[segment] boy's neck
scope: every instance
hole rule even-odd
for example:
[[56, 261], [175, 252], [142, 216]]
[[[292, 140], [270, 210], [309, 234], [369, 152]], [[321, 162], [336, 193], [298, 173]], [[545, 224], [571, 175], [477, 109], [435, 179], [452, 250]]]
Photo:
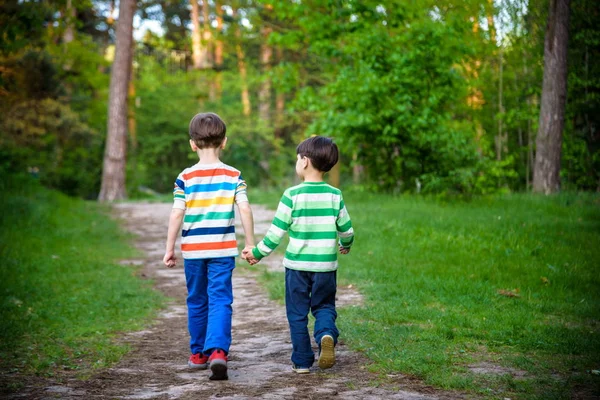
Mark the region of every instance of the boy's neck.
[[305, 171], [304, 176], [304, 182], [307, 183], [323, 182], [325, 180], [323, 179], [324, 173], [322, 172], [314, 169], [310, 169]]
[[202, 149], [197, 149], [196, 152], [199, 158], [199, 164], [213, 164], [221, 162], [220, 157], [220, 148], [204, 148]]

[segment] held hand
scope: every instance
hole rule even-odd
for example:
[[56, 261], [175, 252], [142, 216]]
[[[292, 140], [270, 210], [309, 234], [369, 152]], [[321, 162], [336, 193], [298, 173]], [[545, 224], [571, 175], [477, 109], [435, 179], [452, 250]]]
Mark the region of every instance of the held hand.
[[242, 251], [242, 259], [246, 260], [250, 265], [254, 265], [259, 262], [253, 255], [252, 250], [255, 246], [246, 246]]
[[241, 257], [242, 259], [247, 260], [248, 255], [252, 255], [252, 249], [255, 247], [253, 246], [246, 245], [244, 249], [242, 250]]
[[339, 248], [339, 252], [342, 254], [348, 254], [350, 252], [350, 248], [344, 248], [344, 247], [340, 245]]
[[177, 263], [177, 259], [175, 256], [174, 251], [171, 250], [166, 252], [164, 258], [163, 256], [163, 261], [165, 265], [169, 268], [171, 268], [175, 267]]
[[259, 261], [258, 259], [254, 258], [254, 257], [251, 253], [246, 259], [246, 260], [250, 265], [254, 265], [258, 263]]

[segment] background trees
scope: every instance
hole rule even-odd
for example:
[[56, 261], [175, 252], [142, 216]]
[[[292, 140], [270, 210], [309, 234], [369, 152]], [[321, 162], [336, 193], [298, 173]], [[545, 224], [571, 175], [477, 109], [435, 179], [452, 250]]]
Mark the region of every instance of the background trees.
[[[353, 182], [368, 190], [471, 194], [528, 190], [532, 187], [537, 152], [541, 151], [539, 130], [544, 58], [544, 39], [550, 5], [547, 0], [457, 1], [345, 1], [307, 0], [302, 2], [169, 0], [138, 0], [133, 58], [130, 64], [127, 124], [131, 126], [126, 170], [128, 195], [136, 195], [140, 187], [169, 192], [175, 173], [195, 159], [186, 147], [187, 123], [195, 112], [210, 110], [218, 113], [226, 120], [231, 141], [225, 159], [239, 167], [253, 186], [287, 184], [293, 177], [293, 150], [300, 139], [313, 133], [334, 136], [342, 151], [341, 184]], [[1, 42], [2, 171], [38, 170], [41, 181], [67, 192], [91, 198], [98, 196], [102, 158], [108, 131], [108, 85], [110, 73], [124, 68], [114, 61], [115, 26], [119, 25], [118, 1], [15, 1], [4, 2], [0, 16]], [[597, 190], [600, 185], [600, 158], [598, 150], [598, 29], [593, 22], [599, 15], [593, 1], [584, 0], [571, 5], [567, 63], [568, 75], [560, 173], [555, 180], [568, 189]]]

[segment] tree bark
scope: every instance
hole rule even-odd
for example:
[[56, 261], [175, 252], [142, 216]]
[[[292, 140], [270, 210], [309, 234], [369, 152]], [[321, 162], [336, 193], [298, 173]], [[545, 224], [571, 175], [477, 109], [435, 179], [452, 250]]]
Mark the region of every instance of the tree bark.
[[220, 1], [215, 1], [216, 15], [216, 22], [217, 38], [215, 42], [215, 51], [214, 53], [215, 63], [219, 70], [222, 66], [223, 62], [223, 42], [219, 36], [222, 32], [223, 26], [223, 12]]
[[74, 27], [76, 20], [76, 9], [72, 4], [72, 0], [67, 0], [66, 4], [65, 19], [65, 29], [63, 35], [63, 43], [67, 44], [72, 42], [75, 37], [75, 27]]
[[544, 54], [544, 69], [539, 126], [536, 142], [536, 149], [533, 184], [534, 192], [549, 194], [560, 191], [560, 169], [562, 138], [567, 90], [567, 57], [569, 6], [569, 0], [551, 0], [545, 39]]
[[[247, 69], [245, 59], [245, 55], [242, 46], [241, 39], [241, 31], [239, 27], [239, 21], [235, 21], [236, 50], [238, 61], [238, 66], [241, 83], [241, 97], [243, 109], [243, 114], [248, 117], [251, 113], [251, 107], [248, 84], [247, 75]], [[233, 9], [233, 16], [235, 20], [237, 17], [237, 10]]]
[[259, 115], [261, 119], [269, 125], [271, 121], [271, 80], [269, 74], [271, 69], [271, 65], [273, 53], [272, 47], [268, 44], [268, 40], [271, 33], [272, 29], [268, 27], [263, 27], [261, 30], [262, 35], [261, 54], [261, 62], [263, 71], [263, 78], [259, 92]]
[[212, 68], [211, 50], [212, 40], [212, 35], [210, 23], [209, 8], [208, 0], [203, 0], [202, 4], [203, 18], [203, 47], [202, 47], [204, 62], [204, 68]]
[[220, 101], [222, 97], [222, 74], [224, 50], [224, 44], [221, 38], [223, 26], [223, 11], [219, 1], [215, 1], [216, 21], [216, 28], [214, 52], [215, 76], [213, 81], [211, 83], [211, 87], [214, 87], [214, 95], [216, 101]]
[[189, 0], [192, 8], [191, 12], [192, 28], [192, 60], [194, 69], [199, 69], [203, 68], [204, 64], [202, 48], [200, 27], [199, 12], [198, 0]]
[[120, 0], [119, 17], [116, 33], [115, 57], [112, 67], [109, 93], [108, 116], [108, 126], [103, 165], [103, 172], [99, 201], [112, 201], [126, 198], [125, 174], [127, 139], [127, 97], [131, 58], [133, 35], [133, 17], [136, 5], [136, 0]]
[[[275, 111], [275, 131], [274, 129], [275, 138], [281, 138], [283, 135], [284, 122], [285, 104], [285, 93], [281, 90], [276, 90]], [[281, 64], [284, 60], [283, 50], [280, 45], [276, 49], [277, 58], [277, 62]]]

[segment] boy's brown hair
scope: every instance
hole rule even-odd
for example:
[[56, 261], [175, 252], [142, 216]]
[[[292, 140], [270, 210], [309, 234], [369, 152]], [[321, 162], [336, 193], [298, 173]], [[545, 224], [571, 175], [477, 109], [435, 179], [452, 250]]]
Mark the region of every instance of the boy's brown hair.
[[332, 139], [320, 136], [315, 136], [305, 140], [298, 145], [296, 151], [299, 156], [309, 158], [314, 168], [322, 172], [328, 172], [338, 161], [339, 154], [337, 145], [333, 141]]
[[194, 116], [190, 122], [189, 127], [189, 133], [190, 137], [194, 142], [198, 148], [216, 148], [220, 146], [225, 138], [226, 134], [226, 125], [217, 114], [209, 112], [207, 113], [200, 113]]

